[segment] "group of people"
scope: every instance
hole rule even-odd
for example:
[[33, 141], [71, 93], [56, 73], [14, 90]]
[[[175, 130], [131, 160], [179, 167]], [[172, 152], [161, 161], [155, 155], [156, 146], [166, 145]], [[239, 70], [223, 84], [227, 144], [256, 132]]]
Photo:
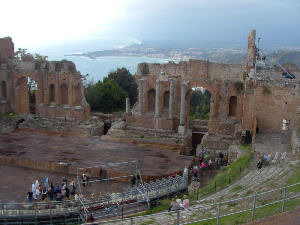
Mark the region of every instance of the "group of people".
[[183, 197], [183, 201], [177, 196], [174, 198], [172, 198], [171, 203], [169, 207], [169, 210], [167, 211], [170, 211], [185, 210], [189, 208], [189, 200], [187, 196], [188, 195], [184, 195]]
[[262, 165], [266, 165], [269, 164], [270, 160], [268, 156], [264, 155], [261, 155], [259, 158], [258, 162], [257, 163], [257, 168], [260, 169], [264, 166]]
[[214, 160], [207, 154], [205, 149], [203, 147], [199, 155], [199, 163], [195, 163], [195, 165], [191, 168], [192, 172], [194, 178], [196, 178], [200, 175], [202, 175], [202, 171], [208, 169], [208, 170], [212, 170], [213, 167], [215, 167], [223, 165], [227, 165], [228, 160], [227, 159], [223, 154], [221, 151], [218, 156]]
[[38, 179], [33, 182], [31, 190], [27, 194], [27, 198], [29, 202], [48, 199], [52, 201], [54, 200], [58, 201], [62, 201], [65, 198], [69, 199], [71, 195], [75, 195], [76, 193], [76, 187], [74, 179], [73, 178], [69, 185], [68, 186], [68, 181], [66, 177], [63, 177], [61, 186], [59, 185], [54, 186], [52, 181], [51, 183], [48, 177], [45, 177], [42, 183], [40, 183]]

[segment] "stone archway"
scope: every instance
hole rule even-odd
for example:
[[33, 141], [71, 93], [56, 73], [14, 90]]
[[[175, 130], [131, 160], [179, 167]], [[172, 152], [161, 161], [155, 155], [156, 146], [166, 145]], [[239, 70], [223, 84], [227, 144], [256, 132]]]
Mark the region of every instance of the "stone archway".
[[17, 80], [15, 86], [15, 103], [14, 101], [15, 107], [15, 111], [18, 113], [34, 113], [32, 114], [38, 113], [39, 109], [39, 93], [38, 86], [39, 88], [38, 82], [37, 82], [30, 76], [29, 76], [23, 75], [25, 76], [20, 76]]
[[5, 81], [1, 81], [0, 86], [0, 100], [6, 100], [7, 98], [7, 86]]
[[55, 101], [55, 88], [54, 84], [50, 84], [49, 87], [49, 103], [54, 103]]
[[237, 115], [237, 97], [235, 96], [231, 96], [229, 100], [229, 108], [228, 117], [236, 117]]
[[156, 93], [154, 89], [150, 89], [147, 94], [148, 102], [147, 111], [150, 112], [154, 111], [155, 109], [155, 99]]
[[170, 92], [169, 91], [165, 91], [163, 97], [163, 110], [168, 110], [169, 108], [169, 104]]
[[64, 83], [63, 83], [60, 88], [61, 104], [66, 105], [68, 104], [68, 86]]

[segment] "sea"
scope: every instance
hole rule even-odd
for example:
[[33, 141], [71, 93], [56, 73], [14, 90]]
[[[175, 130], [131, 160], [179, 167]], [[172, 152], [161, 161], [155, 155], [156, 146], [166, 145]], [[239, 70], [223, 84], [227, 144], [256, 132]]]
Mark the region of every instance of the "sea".
[[125, 44], [123, 39], [119, 43], [116, 41], [112, 42], [104, 41], [99, 40], [99, 42], [88, 43], [84, 42], [77, 42], [64, 44], [62, 43], [58, 43], [40, 47], [29, 49], [28, 51], [33, 54], [38, 53], [44, 56], [48, 56], [48, 60], [53, 60], [58, 61], [64, 59], [69, 60], [75, 63], [77, 70], [81, 72], [82, 75], [88, 75], [86, 80], [95, 82], [99, 80], [102, 81], [104, 77], [108, 76], [108, 73], [117, 69], [123, 67], [127, 68], [131, 74], [135, 74], [137, 70], [137, 65], [144, 62], [149, 63], [166, 63], [171, 60], [162, 58], [140, 57], [118, 57], [114, 56], [100, 57], [93, 59], [87, 57], [79, 56], [69, 56], [74, 54], [105, 50], [109, 49], [113, 49], [127, 46], [128, 45], [136, 43], [128, 40]]

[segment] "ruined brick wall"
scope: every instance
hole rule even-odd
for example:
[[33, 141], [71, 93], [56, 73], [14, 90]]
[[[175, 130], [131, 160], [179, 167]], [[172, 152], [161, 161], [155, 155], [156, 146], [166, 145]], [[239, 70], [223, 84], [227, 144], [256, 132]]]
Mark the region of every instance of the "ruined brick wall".
[[[219, 64], [201, 60], [191, 60], [187, 62], [174, 63], [170, 62], [167, 64], [151, 64], [143, 63], [138, 65], [138, 69], [136, 75], [136, 80], [138, 84], [140, 79], [144, 79], [143, 98], [143, 111], [144, 113], [141, 117], [136, 110], [131, 116], [127, 116], [127, 125], [134, 126], [157, 129], [177, 131], [179, 124], [181, 92], [181, 83], [188, 80], [188, 85], [185, 96], [186, 100], [185, 115], [185, 123], [188, 129], [190, 125], [189, 119], [190, 97], [190, 89], [196, 87], [202, 87], [208, 90], [211, 94], [211, 121], [209, 127], [209, 131], [213, 133], [221, 133], [228, 134], [228, 128], [223, 129], [219, 127], [221, 121], [230, 117], [229, 112], [229, 104], [231, 96], [235, 96], [237, 100], [235, 119], [241, 120], [242, 116], [242, 104], [243, 96], [242, 92], [237, 92], [234, 86], [235, 82], [240, 82], [244, 79], [242, 75], [245, 68], [243, 65]], [[170, 91], [170, 80], [175, 80], [173, 111], [174, 116], [172, 120], [168, 119], [168, 113], [169, 109], [164, 103], [165, 97]], [[159, 100], [160, 98], [159, 110], [160, 118], [154, 118], [154, 106], [155, 102], [149, 98], [150, 94], [156, 93], [156, 81], [160, 80]], [[149, 104], [152, 105], [151, 110], [149, 110]], [[134, 110], [138, 109], [138, 103]]]
[[[52, 62], [35, 60], [31, 56], [22, 57], [22, 60], [16, 59], [10, 59], [5, 63], [1, 63], [0, 74], [0, 109], [1, 113], [15, 112], [18, 113], [29, 113], [29, 100], [27, 83], [27, 79], [30, 78], [35, 81], [37, 85], [37, 89], [35, 93], [35, 113], [41, 117], [65, 119], [70, 121], [77, 120], [82, 120], [89, 117], [90, 111], [89, 105], [86, 101], [80, 73], [76, 69], [74, 63], [67, 61]], [[5, 100], [2, 91], [4, 86], [5, 91], [6, 89]]]
[[5, 60], [10, 59], [14, 57], [14, 45], [11, 38], [9, 37], [5, 37], [7, 38], [0, 38], [0, 62]]
[[285, 82], [267, 81], [247, 81], [247, 89], [245, 93], [244, 99], [243, 120], [242, 128], [250, 130], [252, 129], [254, 117], [258, 118], [257, 119], [257, 125], [260, 131], [277, 131], [281, 130], [282, 124], [282, 120], [285, 119], [290, 120], [290, 128], [294, 129], [300, 126], [300, 90], [299, 83], [295, 80], [289, 80]]

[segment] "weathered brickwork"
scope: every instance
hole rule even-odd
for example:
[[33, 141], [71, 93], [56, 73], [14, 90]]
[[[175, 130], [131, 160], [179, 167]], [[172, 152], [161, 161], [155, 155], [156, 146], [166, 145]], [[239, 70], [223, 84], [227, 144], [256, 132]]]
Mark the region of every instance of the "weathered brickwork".
[[[76, 70], [75, 64], [69, 61], [52, 62], [44, 60], [43, 61], [35, 60], [29, 55], [25, 55], [21, 60], [12, 58], [7, 60], [7, 62], [2, 62], [0, 70], [0, 113], [7, 113], [11, 112], [22, 113], [30, 113], [27, 80], [29, 78], [36, 82], [37, 88], [35, 95], [35, 113], [41, 117], [50, 118], [56, 118], [73, 121], [76, 120], [82, 120], [89, 117], [90, 109], [84, 95], [84, 90], [82, 85], [81, 76]], [[3, 55], [9, 55], [5, 49], [0, 44], [0, 53]], [[10, 38], [8, 46], [14, 46]]]
[[[138, 101], [131, 113], [126, 115], [126, 122], [128, 126], [151, 128], [155, 130], [162, 130], [185, 134], [191, 127], [189, 115], [189, 109], [191, 88], [198, 87], [203, 87], [211, 93], [210, 117], [208, 124], [208, 132], [202, 140], [202, 143], [211, 149], [227, 149], [234, 141], [239, 139], [243, 130], [252, 130], [255, 117], [260, 131], [280, 131], [283, 119], [290, 121], [290, 128], [292, 129], [300, 126], [300, 83], [296, 80], [282, 79], [279, 74], [279, 79], [260, 79], [256, 73], [260, 68], [255, 68], [256, 52], [256, 32], [252, 31], [248, 37], [248, 41], [247, 60], [246, 64], [229, 64], [213, 63], [201, 60], [192, 60], [176, 63], [170, 62], [166, 64], [153, 64], [143, 63], [138, 65], [138, 69], [136, 75], [136, 80], [139, 87], [139, 92]], [[287, 65], [289, 70], [297, 75], [299, 70], [295, 65]], [[245, 77], [246, 73], [250, 77]]]

